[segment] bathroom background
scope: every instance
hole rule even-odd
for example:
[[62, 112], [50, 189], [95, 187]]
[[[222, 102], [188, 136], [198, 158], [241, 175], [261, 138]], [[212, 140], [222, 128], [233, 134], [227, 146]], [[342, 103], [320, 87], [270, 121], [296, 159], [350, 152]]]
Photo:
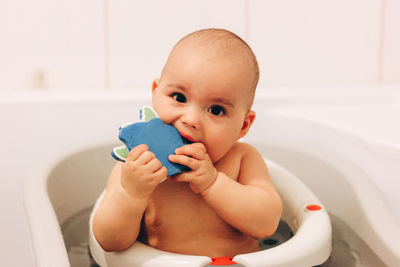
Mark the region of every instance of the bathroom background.
[[223, 27], [233, 31], [249, 42], [254, 49], [260, 63], [261, 73], [260, 86], [293, 85], [330, 85], [351, 84], [364, 85], [400, 82], [400, 15], [400, 2], [395, 0], [332, 0], [283, 0], [279, 1], [265, 0], [241, 0], [195, 1], [173, 0], [166, 1], [88, 0], [53, 1], [45, 0], [28, 1], [19, 0], [9, 1], [1, 0], [0, 19], [1, 46], [0, 53], [0, 91], [59, 89], [74, 90], [92, 90], [137, 87], [147, 91], [153, 78], [158, 75], [171, 47], [184, 35], [196, 29], [210, 27]]
[[[186, 34], [200, 28], [215, 27], [226, 28], [238, 34], [252, 46], [259, 61], [261, 71], [260, 90], [279, 90], [283, 88], [295, 91], [303, 86], [313, 86], [321, 89], [335, 86], [350, 85], [365, 88], [380, 85], [382, 90], [399, 88], [400, 78], [400, 0], [282, 0], [278, 1], [266, 0], [210, 0], [196, 1], [174, 0], [165, 1], [107, 0], [52, 0], [0, 0], [0, 103], [10, 97], [33, 97], [45, 91], [89, 91], [95, 94], [99, 91], [139, 89], [148, 95], [153, 78], [158, 77], [170, 50], [177, 40]], [[0, 234], [2, 242], [0, 256], [3, 266], [34, 266], [24, 218], [22, 200], [22, 186], [25, 177], [20, 177], [20, 170], [1, 176], [0, 197]], [[8, 114], [0, 111], [0, 122], [7, 121]], [[22, 156], [19, 166], [23, 166], [23, 160], [29, 160], [29, 156]], [[16, 149], [18, 140], [2, 140], [6, 142], [16, 142]], [[1, 169], [6, 166], [2, 159]], [[15, 124], [25, 122], [16, 120]]]

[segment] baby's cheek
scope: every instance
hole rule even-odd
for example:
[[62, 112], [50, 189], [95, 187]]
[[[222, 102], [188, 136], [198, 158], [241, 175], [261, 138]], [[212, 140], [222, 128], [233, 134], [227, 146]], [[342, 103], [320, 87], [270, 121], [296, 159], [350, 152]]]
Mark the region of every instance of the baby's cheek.
[[170, 116], [168, 116], [168, 112], [165, 112], [166, 108], [162, 109], [164, 108], [158, 108], [160, 109], [156, 110], [158, 116], [163, 122], [163, 123], [167, 124], [171, 124], [172, 121], [171, 120]]
[[220, 150], [216, 147], [212, 147], [214, 148], [207, 149], [208, 154], [212, 162], [212, 163], [216, 163], [218, 161], [225, 155], [227, 151], [225, 152]]
[[216, 138], [210, 142], [210, 145], [208, 150], [207, 150], [214, 164], [215, 161], [216, 162], [226, 155], [232, 147], [236, 140], [232, 138], [233, 137], [228, 135], [224, 135], [220, 137], [222, 138]]

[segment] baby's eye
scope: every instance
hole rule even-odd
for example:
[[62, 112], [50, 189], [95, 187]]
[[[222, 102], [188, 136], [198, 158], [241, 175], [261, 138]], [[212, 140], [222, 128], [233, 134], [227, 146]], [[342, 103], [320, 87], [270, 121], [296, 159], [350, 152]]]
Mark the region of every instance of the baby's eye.
[[178, 102], [182, 103], [186, 103], [186, 98], [183, 94], [179, 93], [173, 93], [172, 96], [174, 99], [175, 100]]
[[223, 107], [218, 105], [213, 105], [215, 106], [210, 107], [208, 111], [209, 112], [212, 114], [216, 116], [221, 116], [226, 114], [226, 111]]

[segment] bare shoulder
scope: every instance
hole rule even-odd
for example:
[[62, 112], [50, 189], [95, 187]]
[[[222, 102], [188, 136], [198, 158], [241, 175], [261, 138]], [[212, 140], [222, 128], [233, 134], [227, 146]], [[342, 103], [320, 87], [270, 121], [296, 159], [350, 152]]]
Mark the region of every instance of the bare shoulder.
[[243, 184], [259, 184], [257, 185], [269, 183], [269, 176], [267, 167], [264, 159], [259, 151], [254, 147], [247, 143], [237, 142], [235, 145], [237, 150], [240, 150], [241, 160], [239, 180], [238, 181]]
[[237, 142], [233, 145], [232, 149], [236, 154], [240, 155], [240, 156], [242, 159], [247, 158], [256, 158], [263, 159], [262, 155], [260, 153], [256, 148], [249, 144], [242, 142]]
[[250, 145], [242, 142], [237, 142], [233, 144], [233, 145], [225, 156], [220, 161], [219, 165], [224, 165], [229, 164], [232, 168], [232, 164], [235, 165], [240, 165], [240, 164], [244, 158], [253, 157], [257, 157], [257, 155], [260, 155], [256, 149]]

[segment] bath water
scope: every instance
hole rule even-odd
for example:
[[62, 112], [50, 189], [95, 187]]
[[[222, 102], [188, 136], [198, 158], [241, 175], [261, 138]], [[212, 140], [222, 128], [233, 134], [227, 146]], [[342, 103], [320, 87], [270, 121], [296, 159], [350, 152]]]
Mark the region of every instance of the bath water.
[[[379, 258], [357, 234], [345, 223], [340, 219], [330, 214], [333, 232], [333, 250], [329, 259], [320, 267], [384, 267], [386, 266]], [[89, 253], [88, 231], [89, 227], [88, 224], [92, 207], [89, 207], [79, 212], [67, 219], [61, 227], [71, 267], [94, 267], [98, 266], [91, 257]], [[285, 222], [281, 221], [279, 225], [276, 233], [267, 239], [259, 240], [260, 248], [265, 249], [271, 248], [280, 244], [290, 239], [294, 235]]]

